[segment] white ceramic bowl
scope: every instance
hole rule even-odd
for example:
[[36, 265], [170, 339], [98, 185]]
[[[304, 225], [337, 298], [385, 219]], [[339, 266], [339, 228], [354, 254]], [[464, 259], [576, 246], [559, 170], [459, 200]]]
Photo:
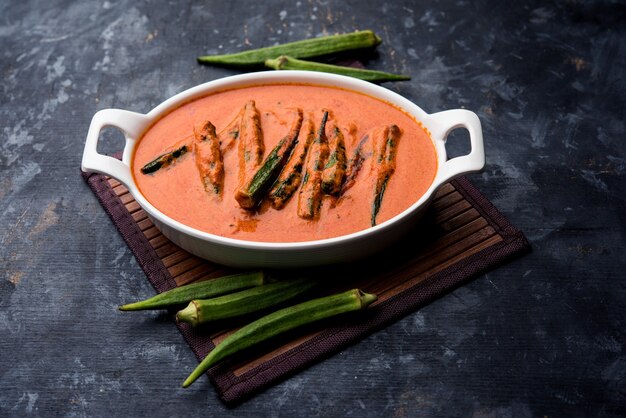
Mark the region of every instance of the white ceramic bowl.
[[[180, 247], [200, 257], [225, 265], [250, 268], [254, 267], [285, 268], [320, 265], [350, 261], [371, 255], [395, 241], [420, 218], [437, 188], [455, 177], [480, 170], [484, 167], [485, 160], [481, 125], [477, 116], [468, 110], [458, 109], [428, 114], [409, 100], [383, 87], [353, 78], [317, 72], [297, 71], [266, 71], [223, 78], [194, 87], [169, 98], [146, 115], [118, 109], [107, 109], [97, 112], [93, 117], [86, 140], [82, 163], [82, 171], [103, 173], [123, 183], [161, 232]], [[152, 205], [140, 192], [131, 173], [130, 166], [136, 145], [143, 132], [162, 116], [185, 103], [213, 92], [246, 86], [278, 83], [302, 83], [325, 86], [334, 86], [363, 93], [398, 106], [421, 122], [429, 131], [437, 153], [438, 167], [434, 181], [424, 195], [410, 207], [395, 217], [374, 227], [339, 237], [306, 242], [278, 243], [254, 242], [223, 237], [194, 229], [167, 216]], [[122, 161], [97, 153], [97, 144], [101, 129], [108, 126], [115, 127], [124, 132], [126, 141]], [[469, 131], [471, 150], [469, 154], [448, 160], [445, 145], [448, 134], [453, 130], [461, 127]]]

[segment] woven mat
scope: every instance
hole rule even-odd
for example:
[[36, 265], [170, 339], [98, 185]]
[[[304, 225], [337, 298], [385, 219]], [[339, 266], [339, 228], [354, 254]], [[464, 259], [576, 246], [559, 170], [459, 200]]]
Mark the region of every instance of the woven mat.
[[[365, 311], [298, 330], [258, 349], [244, 353], [209, 370], [208, 375], [222, 400], [228, 405], [232, 405], [361, 339], [408, 314], [470, 279], [530, 250], [527, 240], [466, 178], [459, 178], [440, 188], [423, 220], [399, 242], [391, 248], [368, 260], [345, 266], [311, 269], [301, 272], [328, 279], [320, 295], [357, 287], [379, 296], [379, 300]], [[121, 234], [158, 293], [178, 286], [234, 272], [234, 270], [197, 258], [176, 246], [160, 233], [123, 185], [102, 175], [82, 173], [85, 179]], [[176, 325], [200, 361], [225, 337], [251, 317], [202, 328], [194, 329], [185, 324]], [[181, 382], [186, 376], [191, 370], [181, 372]], [[204, 384], [201, 379], [196, 385]]]

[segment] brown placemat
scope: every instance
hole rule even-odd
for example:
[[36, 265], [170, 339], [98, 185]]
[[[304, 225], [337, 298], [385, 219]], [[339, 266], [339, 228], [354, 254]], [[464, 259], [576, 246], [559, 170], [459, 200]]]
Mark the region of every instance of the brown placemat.
[[[468, 280], [530, 250], [529, 244], [522, 232], [516, 229], [466, 178], [458, 178], [440, 188], [423, 220], [399, 242], [377, 256], [354, 264], [313, 269], [301, 272], [328, 279], [322, 293], [330, 293], [355, 287], [379, 295], [379, 300], [360, 315], [350, 315], [294, 332], [258, 350], [251, 351], [214, 367], [208, 373], [222, 400], [228, 405], [232, 405], [361, 339], [408, 314]], [[198, 258], [177, 247], [161, 234], [122, 184], [101, 174], [82, 174], [132, 251], [148, 279], [159, 293], [177, 286], [226, 274], [234, 270]], [[232, 321], [194, 330], [186, 324], [176, 325], [200, 361], [224, 338], [244, 322]], [[181, 372], [181, 382], [186, 376], [188, 371]]]

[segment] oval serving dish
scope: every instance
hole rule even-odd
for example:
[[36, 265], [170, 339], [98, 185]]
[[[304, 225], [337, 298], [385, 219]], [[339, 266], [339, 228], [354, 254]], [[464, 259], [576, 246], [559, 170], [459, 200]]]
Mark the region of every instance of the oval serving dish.
[[[348, 77], [325, 73], [301, 71], [279, 71], [252, 73], [223, 78], [194, 87], [178, 94], [165, 101], [145, 115], [124, 110], [114, 109], [101, 110], [94, 115], [87, 136], [82, 162], [82, 170], [86, 172], [98, 172], [114, 178], [124, 184], [137, 202], [145, 211], [158, 229], [175, 244], [199, 257], [225, 265], [244, 268], [258, 267], [275, 268], [288, 268], [320, 265], [351, 261], [372, 255], [397, 240], [419, 220], [436, 190], [445, 183], [458, 176], [479, 171], [484, 167], [485, 159], [481, 126], [478, 118], [472, 111], [457, 109], [429, 114], [407, 99], [387, 89], [371, 83]], [[361, 93], [384, 101], [398, 107], [421, 123], [430, 135], [437, 155], [437, 170], [433, 181], [427, 191], [411, 206], [393, 218], [377, 225], [357, 232], [337, 237], [312, 241], [283, 243], [249, 241], [224, 237], [195, 229], [175, 220], [161, 212], [144, 197], [135, 183], [130, 166], [138, 141], [147, 129], [166, 114], [188, 102], [221, 91], [251, 86], [286, 83], [337, 87]], [[97, 152], [97, 148], [100, 132], [104, 127], [114, 127], [123, 131], [126, 141], [121, 161]], [[469, 133], [471, 149], [469, 154], [448, 160], [445, 145], [449, 133], [456, 128], [466, 128]]]

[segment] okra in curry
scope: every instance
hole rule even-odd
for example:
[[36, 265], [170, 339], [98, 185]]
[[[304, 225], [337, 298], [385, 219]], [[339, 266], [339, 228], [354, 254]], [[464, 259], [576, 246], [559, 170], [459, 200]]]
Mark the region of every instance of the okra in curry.
[[278, 242], [311, 241], [350, 234], [379, 224], [401, 212], [416, 202], [432, 183], [437, 166], [436, 153], [428, 132], [411, 115], [392, 105], [361, 93], [329, 86], [292, 83], [278, 83], [223, 90], [184, 104], [158, 120], [139, 140], [132, 165], [133, 173], [141, 193], [164, 214], [198, 230], [229, 238], [249, 241]]

